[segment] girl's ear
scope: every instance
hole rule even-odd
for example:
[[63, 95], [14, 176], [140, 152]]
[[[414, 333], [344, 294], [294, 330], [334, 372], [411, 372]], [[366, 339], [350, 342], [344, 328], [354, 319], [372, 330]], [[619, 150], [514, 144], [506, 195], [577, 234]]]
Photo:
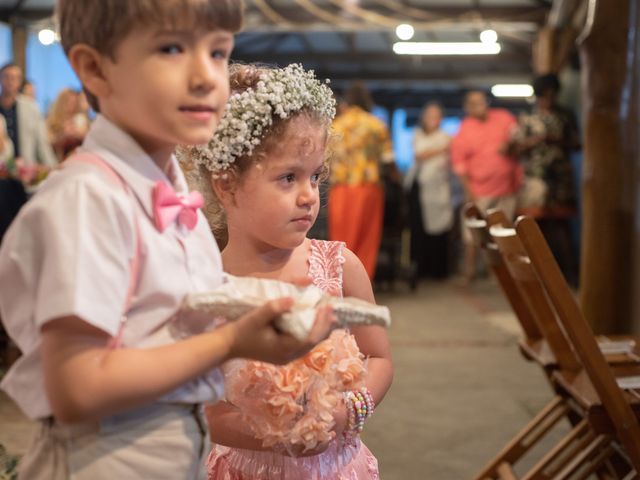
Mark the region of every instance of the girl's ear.
[[83, 86], [92, 94], [99, 99], [108, 96], [111, 91], [111, 88], [105, 74], [105, 68], [107, 60], [105, 56], [89, 45], [83, 44], [76, 44], [70, 50], [68, 54], [68, 58], [71, 65]]
[[232, 204], [234, 200], [235, 184], [235, 178], [234, 176], [226, 174], [215, 176], [211, 175], [211, 185], [217, 197], [225, 208]]

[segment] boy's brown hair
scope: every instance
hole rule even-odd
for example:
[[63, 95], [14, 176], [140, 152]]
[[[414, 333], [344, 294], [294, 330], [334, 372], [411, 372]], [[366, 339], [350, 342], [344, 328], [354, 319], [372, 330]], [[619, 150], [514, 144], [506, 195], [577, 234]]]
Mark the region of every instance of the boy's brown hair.
[[[219, 29], [235, 33], [240, 30], [243, 20], [244, 5], [242, 0], [68, 0], [58, 0], [56, 9], [58, 18], [61, 42], [66, 54], [76, 44], [85, 44], [114, 59], [115, 52], [120, 40], [124, 38], [135, 26], [165, 26], [169, 28], [215, 30]], [[98, 111], [97, 99], [86, 91], [88, 100], [94, 110]]]

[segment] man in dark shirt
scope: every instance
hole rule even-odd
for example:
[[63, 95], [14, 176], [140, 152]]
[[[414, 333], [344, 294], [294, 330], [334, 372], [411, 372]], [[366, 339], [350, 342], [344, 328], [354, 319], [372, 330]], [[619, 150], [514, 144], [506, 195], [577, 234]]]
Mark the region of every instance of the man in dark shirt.
[[4, 116], [8, 135], [14, 146], [14, 155], [19, 158], [20, 154], [18, 139], [17, 97], [20, 87], [22, 74], [20, 68], [10, 64], [3, 67], [0, 71], [0, 84], [2, 87], [2, 93], [0, 96], [0, 114]]

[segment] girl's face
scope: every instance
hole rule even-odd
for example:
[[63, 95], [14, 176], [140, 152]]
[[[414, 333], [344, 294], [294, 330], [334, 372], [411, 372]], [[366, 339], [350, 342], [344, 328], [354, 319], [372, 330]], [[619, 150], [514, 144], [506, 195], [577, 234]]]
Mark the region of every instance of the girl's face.
[[225, 202], [230, 239], [241, 238], [257, 244], [259, 249], [266, 250], [273, 248], [284, 249], [295, 248], [303, 242], [307, 233], [316, 220], [319, 209], [319, 185], [325, 157], [326, 141], [326, 130], [304, 118], [294, 118], [290, 122], [281, 141], [264, 159], [255, 163], [241, 175], [230, 199]]

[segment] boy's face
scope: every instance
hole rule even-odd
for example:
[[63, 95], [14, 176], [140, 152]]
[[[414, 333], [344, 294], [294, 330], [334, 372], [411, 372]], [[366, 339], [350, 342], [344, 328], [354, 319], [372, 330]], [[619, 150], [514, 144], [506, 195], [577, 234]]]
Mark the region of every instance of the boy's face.
[[120, 43], [115, 52], [115, 60], [104, 57], [104, 75], [109, 86], [109, 93], [99, 98], [101, 112], [128, 133], [150, 154], [180, 144], [203, 144], [209, 140], [221, 117], [229, 95], [228, 62], [233, 46], [233, 34], [222, 30], [212, 31], [187, 31], [165, 30], [158, 28], [138, 28], [129, 33]]

